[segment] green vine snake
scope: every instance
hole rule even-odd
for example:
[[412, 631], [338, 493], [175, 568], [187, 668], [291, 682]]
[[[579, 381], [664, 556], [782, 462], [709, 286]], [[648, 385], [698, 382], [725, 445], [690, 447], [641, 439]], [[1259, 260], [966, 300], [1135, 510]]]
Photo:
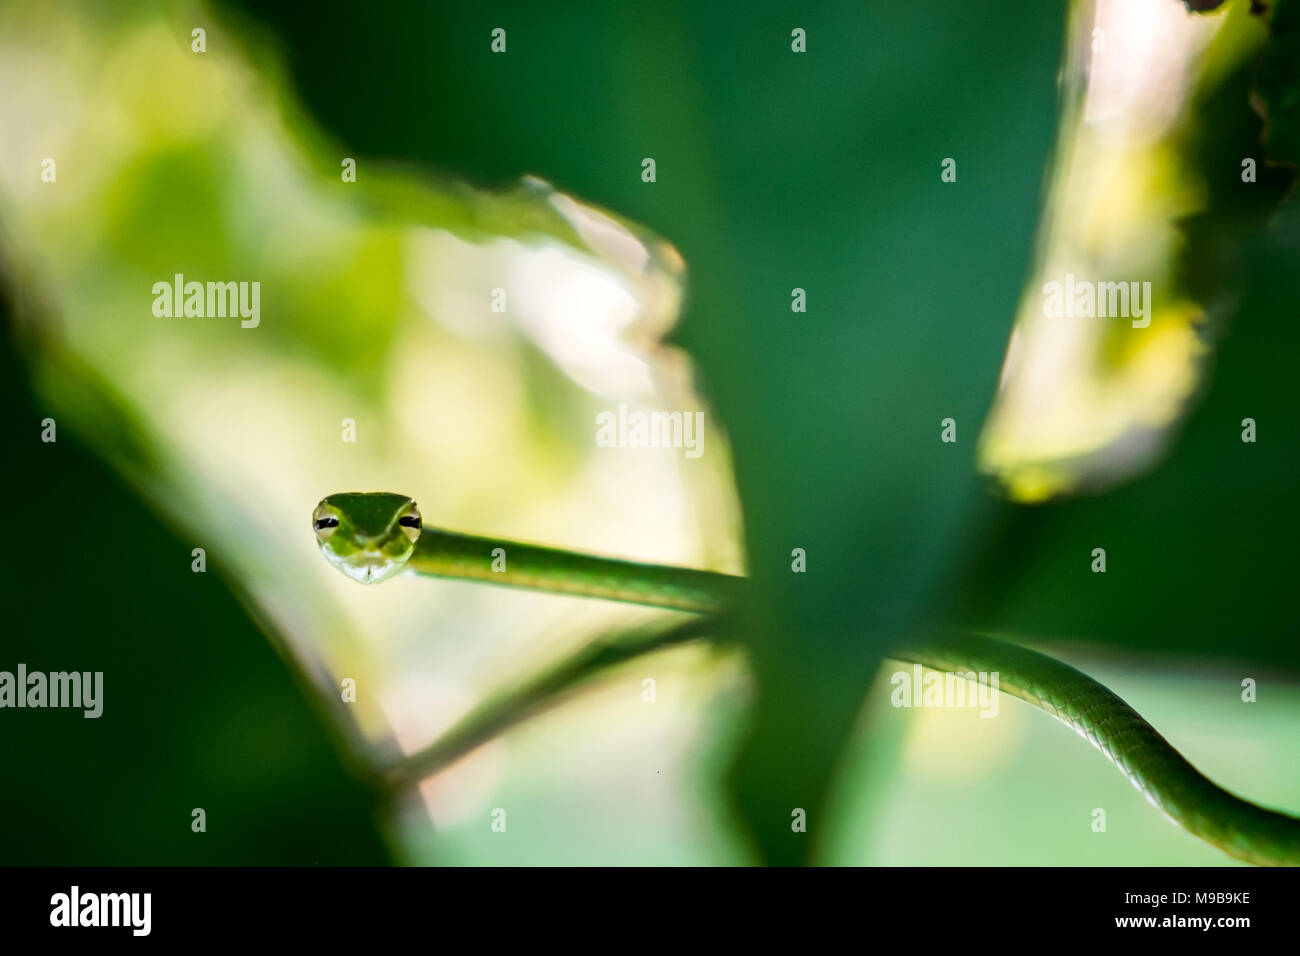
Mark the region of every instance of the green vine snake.
[[[1044, 710], [1076, 731], [1105, 755], [1150, 802], [1175, 824], [1235, 857], [1259, 865], [1300, 865], [1300, 819], [1255, 805], [1224, 790], [1201, 774], [1145, 720], [1109, 689], [1070, 666], [1022, 646], [976, 635], [947, 635], [891, 650], [889, 657], [971, 677], [998, 673], [998, 688]], [[704, 614], [720, 613], [742, 593], [747, 579], [719, 573], [634, 562], [423, 527], [417, 504], [406, 496], [388, 493], [343, 493], [323, 498], [311, 517], [319, 548], [330, 563], [356, 582], [375, 583], [407, 571], [444, 578], [467, 579], [536, 590], [605, 599]]]

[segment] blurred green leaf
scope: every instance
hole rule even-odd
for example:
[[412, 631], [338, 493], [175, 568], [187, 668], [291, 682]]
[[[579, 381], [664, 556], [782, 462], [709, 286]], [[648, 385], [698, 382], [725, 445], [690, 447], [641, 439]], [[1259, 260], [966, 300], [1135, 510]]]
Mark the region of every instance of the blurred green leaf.
[[[191, 572], [191, 543], [170, 530], [89, 450], [66, 418], [57, 420], [57, 442], [41, 442], [41, 421], [50, 411], [32, 402], [27, 373], [14, 352], [8, 310], [0, 307], [0, 389], [6, 411], [0, 431], [0, 493], [32, 527], [20, 546], [0, 549], [0, 612], [5, 622], [3, 669], [103, 671], [103, 714], [89, 721], [77, 710], [7, 710], [0, 724], [0, 748], [13, 768], [0, 792], [0, 860], [9, 865], [244, 865], [383, 864], [391, 858], [376, 825], [372, 793], [349, 774], [341, 759], [341, 741], [330, 739], [310, 700], [213, 565], [203, 575]], [[128, 424], [113, 421], [110, 403], [101, 399], [99, 425], [123, 436], [134, 434]], [[192, 809], [205, 809], [207, 832], [191, 832]]]

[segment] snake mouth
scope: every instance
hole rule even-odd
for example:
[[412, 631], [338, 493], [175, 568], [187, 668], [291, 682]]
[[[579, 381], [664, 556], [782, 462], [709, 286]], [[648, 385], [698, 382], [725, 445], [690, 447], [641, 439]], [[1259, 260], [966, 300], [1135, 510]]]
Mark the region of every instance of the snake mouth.
[[361, 584], [371, 584], [385, 580], [400, 571], [405, 563], [379, 551], [371, 550], [358, 551], [346, 556], [341, 556], [326, 548], [321, 548], [329, 562], [349, 578]]

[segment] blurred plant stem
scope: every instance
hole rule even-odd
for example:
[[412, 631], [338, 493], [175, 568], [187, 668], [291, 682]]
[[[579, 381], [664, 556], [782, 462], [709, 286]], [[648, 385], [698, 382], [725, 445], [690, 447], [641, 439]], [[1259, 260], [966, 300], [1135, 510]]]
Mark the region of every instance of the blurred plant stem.
[[652, 652], [703, 639], [718, 640], [728, 624], [725, 614], [691, 618], [669, 629], [647, 628], [607, 635], [590, 643], [548, 668], [487, 698], [431, 745], [397, 762], [376, 776], [380, 789], [398, 791], [432, 776], [516, 724], [557, 704], [584, 683], [605, 674], [612, 668]]

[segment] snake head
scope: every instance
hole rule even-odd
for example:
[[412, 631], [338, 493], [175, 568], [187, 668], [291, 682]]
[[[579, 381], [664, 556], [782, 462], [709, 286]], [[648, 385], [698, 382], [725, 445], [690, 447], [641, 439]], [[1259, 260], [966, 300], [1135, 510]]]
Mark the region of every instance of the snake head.
[[323, 498], [313, 512], [312, 525], [321, 551], [329, 562], [353, 580], [366, 584], [382, 581], [400, 572], [411, 556], [423, 526], [417, 504], [410, 497], [389, 493], [340, 493]]

